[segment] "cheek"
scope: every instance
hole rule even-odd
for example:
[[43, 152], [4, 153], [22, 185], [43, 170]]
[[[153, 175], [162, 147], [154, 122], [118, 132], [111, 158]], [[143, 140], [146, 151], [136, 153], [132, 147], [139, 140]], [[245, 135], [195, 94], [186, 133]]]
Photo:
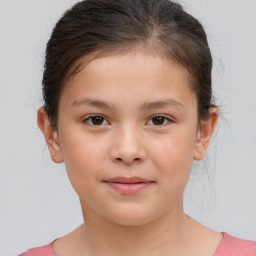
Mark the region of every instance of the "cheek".
[[167, 135], [162, 139], [154, 142], [154, 149], [151, 153], [154, 164], [159, 171], [159, 178], [169, 189], [176, 188], [179, 190], [183, 190], [188, 180], [192, 166], [193, 160], [194, 145], [195, 143], [194, 137], [188, 132], [184, 132], [183, 133], [181, 129], [180, 132], [171, 135]]
[[92, 181], [95, 180], [95, 181], [99, 180], [100, 171], [102, 168], [101, 163], [103, 163], [103, 159], [106, 151], [104, 147], [105, 143], [98, 143], [96, 139], [89, 136], [85, 136], [82, 134], [76, 133], [72, 133], [72, 136], [67, 134], [62, 134], [63, 139], [61, 144], [61, 148], [67, 172], [68, 176], [73, 187], [79, 195], [84, 190], [88, 188], [92, 185]]

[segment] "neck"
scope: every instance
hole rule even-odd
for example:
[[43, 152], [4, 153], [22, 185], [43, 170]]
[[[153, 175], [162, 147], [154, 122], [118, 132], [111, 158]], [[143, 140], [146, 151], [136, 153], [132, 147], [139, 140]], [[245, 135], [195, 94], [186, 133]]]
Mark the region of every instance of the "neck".
[[[183, 207], [169, 212], [166, 214], [151, 222], [140, 226], [126, 226], [114, 223], [104, 219], [94, 213], [92, 214], [90, 211], [83, 209], [84, 219], [85, 221], [81, 227], [80, 238], [83, 244], [85, 255], [104, 255], [108, 256], [119, 255], [125, 256], [130, 255], [138, 256], [136, 255], [179, 255], [182, 247], [184, 250], [187, 237], [190, 219], [183, 211]], [[89, 251], [94, 253], [88, 254]]]

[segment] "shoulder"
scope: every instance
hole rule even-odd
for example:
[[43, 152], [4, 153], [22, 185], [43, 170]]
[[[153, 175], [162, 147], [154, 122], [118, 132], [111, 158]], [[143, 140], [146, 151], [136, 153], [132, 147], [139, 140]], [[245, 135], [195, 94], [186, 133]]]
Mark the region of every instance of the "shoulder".
[[214, 256], [222, 256], [226, 255], [239, 256], [256, 256], [256, 242], [247, 240], [239, 239], [241, 238], [234, 237], [226, 233], [223, 233], [223, 238]]
[[52, 245], [55, 240], [54, 241], [47, 245], [41, 247], [37, 247], [30, 249], [26, 252], [23, 253], [17, 256], [56, 256], [53, 250]]

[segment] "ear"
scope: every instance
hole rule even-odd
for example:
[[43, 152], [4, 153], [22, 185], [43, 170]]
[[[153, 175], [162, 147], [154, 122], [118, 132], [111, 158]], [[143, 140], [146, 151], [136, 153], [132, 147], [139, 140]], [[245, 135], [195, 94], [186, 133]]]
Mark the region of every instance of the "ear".
[[210, 117], [208, 120], [202, 121], [201, 120], [200, 125], [199, 127], [196, 141], [193, 158], [195, 159], [193, 160], [202, 160], [205, 154], [208, 147], [213, 133], [217, 123], [218, 117], [218, 108], [216, 107], [211, 107], [209, 111]]
[[40, 107], [37, 114], [37, 121], [38, 125], [44, 136], [50, 153], [52, 160], [53, 161], [57, 163], [61, 163], [64, 161], [62, 155], [61, 148], [59, 143], [58, 134], [57, 130], [51, 125], [47, 114], [44, 108], [45, 107]]

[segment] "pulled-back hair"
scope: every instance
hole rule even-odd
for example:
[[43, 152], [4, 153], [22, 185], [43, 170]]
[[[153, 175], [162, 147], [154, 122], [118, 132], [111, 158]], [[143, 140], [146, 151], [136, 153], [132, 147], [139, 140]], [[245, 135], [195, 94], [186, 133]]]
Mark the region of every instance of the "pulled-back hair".
[[209, 118], [209, 108], [213, 106], [212, 101], [212, 88], [211, 81], [212, 59], [205, 32], [199, 21], [184, 11], [181, 5], [168, 0], [85, 0], [74, 5], [71, 9], [67, 10], [57, 23], [47, 44], [43, 78], [42, 82], [43, 86], [43, 90], [44, 106], [52, 125], [57, 127], [58, 108], [60, 96], [67, 80], [77, 73], [88, 63], [94, 59], [113, 54], [123, 54], [142, 49], [156, 52], [176, 63], [187, 70], [190, 76], [190, 82], [192, 90], [197, 94], [198, 112], [199, 119], [205, 119]]

